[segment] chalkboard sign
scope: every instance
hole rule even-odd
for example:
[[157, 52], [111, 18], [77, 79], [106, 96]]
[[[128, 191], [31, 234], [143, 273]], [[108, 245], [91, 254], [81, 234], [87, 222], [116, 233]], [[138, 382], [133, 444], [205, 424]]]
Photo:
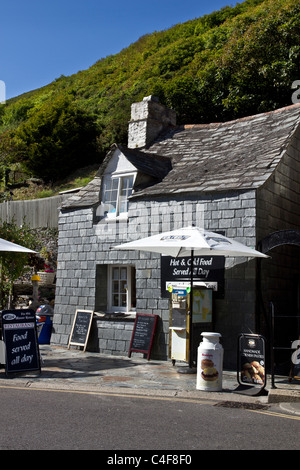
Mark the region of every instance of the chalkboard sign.
[[151, 314], [136, 314], [136, 317], [131, 340], [128, 357], [130, 357], [132, 352], [139, 352], [147, 354], [147, 359], [150, 359], [151, 350], [154, 337], [157, 320], [158, 316]]
[[37, 337], [36, 318], [34, 311], [30, 309], [19, 309], [17, 310], [6, 310], [2, 311], [2, 317], [3, 339], [5, 344], [6, 362], [6, 374], [20, 372], [40, 370], [40, 357]]
[[83, 351], [85, 351], [87, 344], [89, 334], [92, 322], [93, 315], [93, 311], [81, 310], [77, 309], [75, 315], [69, 342], [68, 348], [69, 350], [70, 344], [74, 345], [83, 346]]

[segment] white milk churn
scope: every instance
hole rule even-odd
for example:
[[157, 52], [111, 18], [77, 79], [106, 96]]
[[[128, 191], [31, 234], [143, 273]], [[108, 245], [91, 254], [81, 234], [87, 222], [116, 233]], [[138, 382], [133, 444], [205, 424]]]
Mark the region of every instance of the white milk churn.
[[203, 332], [201, 335], [203, 339], [198, 348], [197, 367], [197, 376], [196, 389], [207, 391], [221, 391], [222, 389], [223, 356], [223, 348], [219, 342], [221, 335], [220, 333], [210, 332]]

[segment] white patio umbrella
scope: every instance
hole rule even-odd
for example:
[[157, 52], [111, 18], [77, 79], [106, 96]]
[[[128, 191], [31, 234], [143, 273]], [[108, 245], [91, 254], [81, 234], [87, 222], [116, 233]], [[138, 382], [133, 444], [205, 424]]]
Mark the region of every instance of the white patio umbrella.
[[17, 244], [8, 241], [4, 239], [0, 238], [0, 252], [13, 252], [32, 253], [37, 253], [34, 251]]
[[[32, 250], [4, 239], [0, 238], [0, 252], [17, 253], [25, 253], [32, 254], [36, 253], [36, 252]], [[0, 279], [2, 275], [2, 261], [0, 261]]]
[[180, 257], [189, 256], [193, 250], [194, 255], [209, 256], [251, 257], [258, 257], [267, 258], [268, 256], [258, 251], [225, 236], [196, 227], [186, 227], [158, 234], [120, 245], [115, 246], [114, 249], [125, 250], [137, 250], [153, 252], [176, 257]]
[[[147, 251], [175, 257], [191, 256], [191, 266], [193, 266], [194, 256], [215, 256], [238, 257], [251, 257], [268, 258], [268, 256], [254, 249], [232, 239], [214, 232], [208, 231], [194, 226], [190, 226], [158, 234], [116, 246], [112, 249], [125, 250], [132, 250]], [[192, 327], [190, 333], [190, 346], [189, 351], [190, 355], [189, 362], [190, 369], [192, 369]], [[191, 296], [193, 291], [193, 269], [191, 269]], [[192, 318], [193, 314], [192, 309], [193, 302], [191, 302], [190, 322], [192, 326]]]

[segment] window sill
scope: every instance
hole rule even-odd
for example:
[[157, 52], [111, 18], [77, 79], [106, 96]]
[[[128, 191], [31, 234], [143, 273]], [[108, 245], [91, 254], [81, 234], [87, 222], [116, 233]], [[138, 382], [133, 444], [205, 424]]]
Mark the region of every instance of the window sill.
[[136, 312], [132, 311], [134, 312], [127, 312], [129, 313], [121, 312], [108, 313], [104, 312], [94, 312], [94, 314], [95, 318], [99, 320], [110, 321], [131, 321], [129, 322], [135, 321], [136, 316]]
[[105, 221], [109, 223], [110, 222], [120, 221], [124, 220], [124, 221], [128, 220], [128, 213], [124, 213], [119, 215], [113, 216], [105, 216], [105, 215], [101, 217], [101, 220]]

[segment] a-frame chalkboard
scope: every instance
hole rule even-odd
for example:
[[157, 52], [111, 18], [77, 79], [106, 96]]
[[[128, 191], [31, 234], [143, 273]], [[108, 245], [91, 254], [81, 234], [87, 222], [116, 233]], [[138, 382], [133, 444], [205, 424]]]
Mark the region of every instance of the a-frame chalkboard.
[[146, 354], [149, 361], [156, 327], [158, 315], [148, 314], [141, 314], [137, 313], [133, 330], [129, 351], [128, 356], [131, 357], [131, 352], [140, 352]]
[[75, 315], [71, 332], [68, 347], [69, 350], [71, 344], [72, 345], [83, 346], [83, 351], [85, 351], [87, 344], [92, 322], [93, 316], [93, 311], [77, 309]]

